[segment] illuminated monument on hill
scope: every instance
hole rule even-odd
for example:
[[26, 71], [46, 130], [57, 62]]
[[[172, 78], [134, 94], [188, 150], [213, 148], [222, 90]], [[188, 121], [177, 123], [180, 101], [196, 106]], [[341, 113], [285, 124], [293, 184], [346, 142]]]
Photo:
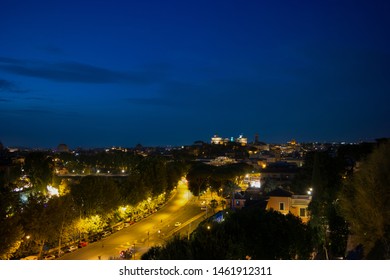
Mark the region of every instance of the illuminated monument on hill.
[[223, 138], [217, 135], [214, 135], [211, 139], [211, 144], [215, 144], [220, 145], [226, 144], [230, 142], [233, 142], [241, 144], [243, 146], [247, 145], [248, 141], [248, 139], [241, 134], [240, 134], [238, 138], [231, 137], [229, 138]]

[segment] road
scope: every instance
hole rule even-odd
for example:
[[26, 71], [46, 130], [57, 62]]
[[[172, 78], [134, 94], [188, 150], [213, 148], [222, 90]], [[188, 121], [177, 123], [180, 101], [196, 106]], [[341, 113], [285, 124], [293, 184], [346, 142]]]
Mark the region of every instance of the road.
[[[105, 238], [97, 242], [92, 243], [85, 247], [64, 255], [58, 259], [67, 260], [100, 260], [118, 259], [120, 251], [130, 248], [135, 248], [135, 252], [134, 259], [140, 259], [141, 255], [147, 251], [151, 246], [163, 244], [167, 240], [174, 234], [180, 233], [181, 235], [185, 235], [194, 230], [197, 226], [205, 217], [205, 211], [201, 211], [199, 202], [196, 197], [193, 197], [189, 191], [187, 185], [181, 181], [178, 185], [174, 195], [160, 210], [144, 219]], [[179, 227], [175, 227], [176, 222], [182, 223]]]

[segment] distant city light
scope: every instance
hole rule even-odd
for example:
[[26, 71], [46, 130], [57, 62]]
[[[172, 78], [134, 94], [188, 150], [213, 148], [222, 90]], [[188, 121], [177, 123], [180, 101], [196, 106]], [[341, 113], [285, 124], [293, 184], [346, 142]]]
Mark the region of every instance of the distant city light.
[[27, 203], [28, 201], [28, 196], [26, 194], [22, 193], [20, 196], [20, 200], [24, 203]]
[[58, 189], [53, 187], [54, 186], [48, 185], [47, 184], [47, 189], [50, 197], [51, 196], [59, 196], [59, 192]]

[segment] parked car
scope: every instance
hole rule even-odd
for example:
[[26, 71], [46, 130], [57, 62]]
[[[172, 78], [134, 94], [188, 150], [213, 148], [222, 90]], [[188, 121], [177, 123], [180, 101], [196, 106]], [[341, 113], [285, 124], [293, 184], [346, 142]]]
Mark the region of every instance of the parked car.
[[122, 230], [124, 226], [124, 223], [121, 223], [113, 227], [113, 231], [115, 232], [116, 231]]
[[50, 255], [46, 255], [44, 258], [44, 260], [52, 260], [56, 259], [56, 256], [52, 254], [48, 254]]
[[69, 246], [66, 250], [66, 252], [72, 252], [78, 249], [78, 247], [74, 245]]
[[92, 243], [93, 242], [95, 242], [101, 239], [101, 236], [98, 234], [95, 235], [91, 236], [87, 239]]
[[88, 244], [88, 242], [84, 240], [82, 241], [80, 241], [78, 245], [78, 248], [86, 247]]
[[110, 234], [111, 236], [111, 232], [109, 231], [105, 231], [104, 233], [103, 231], [102, 238], [105, 238], [109, 236]]
[[34, 255], [30, 255], [32, 256], [28, 256], [21, 259], [22, 260], [38, 260], [38, 256]]
[[180, 222], [176, 222], [175, 225], [175, 227], [177, 227], [181, 226], [181, 223]]

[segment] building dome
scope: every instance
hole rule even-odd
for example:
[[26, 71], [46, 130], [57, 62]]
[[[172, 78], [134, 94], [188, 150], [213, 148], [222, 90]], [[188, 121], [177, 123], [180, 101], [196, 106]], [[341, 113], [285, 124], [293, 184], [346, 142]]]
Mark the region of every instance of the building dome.
[[57, 148], [57, 151], [60, 152], [69, 152], [69, 149], [67, 145], [65, 144], [59, 144]]

